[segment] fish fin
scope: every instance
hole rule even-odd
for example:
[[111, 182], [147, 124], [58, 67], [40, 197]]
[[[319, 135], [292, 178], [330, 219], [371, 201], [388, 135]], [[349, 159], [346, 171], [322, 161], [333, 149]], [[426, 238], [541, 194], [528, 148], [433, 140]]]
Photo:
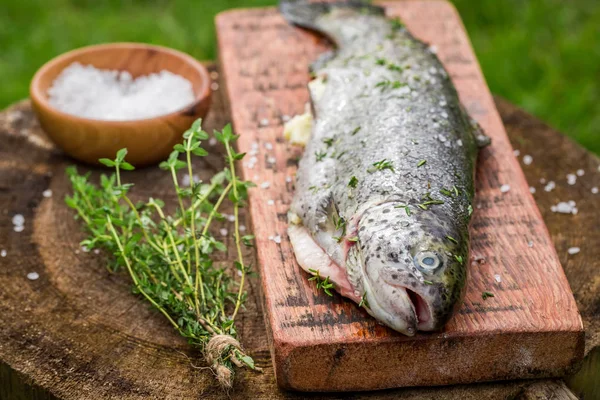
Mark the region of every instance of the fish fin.
[[319, 26], [317, 19], [321, 16], [330, 12], [335, 9], [342, 9], [340, 8], [350, 9], [365, 14], [379, 15], [384, 16], [385, 14], [384, 8], [368, 4], [362, 1], [352, 0], [332, 2], [310, 2], [306, 0], [280, 0], [279, 5], [279, 10], [288, 22], [306, 28], [328, 35], [328, 32], [324, 28]]

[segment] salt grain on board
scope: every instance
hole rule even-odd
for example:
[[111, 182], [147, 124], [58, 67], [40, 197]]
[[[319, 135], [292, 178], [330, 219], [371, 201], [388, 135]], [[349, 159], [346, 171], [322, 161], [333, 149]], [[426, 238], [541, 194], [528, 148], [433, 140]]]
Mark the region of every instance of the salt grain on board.
[[22, 225], [15, 225], [13, 229], [14, 229], [15, 232], [19, 233], [23, 231], [24, 230], [24, 226]]
[[529, 188], [530, 193], [535, 194], [536, 192], [536, 188], [532, 186], [530, 187]]
[[27, 278], [30, 280], [37, 280], [39, 278], [39, 274], [36, 272], [31, 272], [27, 274]]
[[23, 225], [25, 221], [24, 216], [20, 214], [15, 214], [12, 219], [12, 223], [16, 226]]
[[239, 231], [241, 232], [245, 232], [246, 230], [246, 226], [244, 225], [240, 225], [239, 227]]
[[208, 142], [209, 145], [211, 146], [215, 146], [217, 143], [217, 139], [213, 137], [211, 137]]
[[52, 195], [52, 190], [48, 189], [44, 191], [43, 190], [42, 196], [46, 198], [50, 198]]
[[556, 205], [551, 206], [551, 211], [556, 213], [571, 214], [577, 214], [578, 211], [576, 207], [576, 203], [574, 201], [571, 201], [567, 202], [560, 202]]
[[596, 194], [600, 191], [599, 190], [598, 187], [592, 187], [591, 189], [591, 193]]
[[576, 182], [577, 178], [575, 174], [567, 174], [567, 183], [570, 185], [574, 185]]
[[228, 230], [224, 228], [221, 228], [220, 230], [220, 234], [223, 236], [227, 236], [228, 232]]
[[3, 248], [0, 252], [0, 257], [4, 257], [2, 258], [6, 257], [7, 253], [8, 252], [4, 249]]
[[548, 192], [553, 191], [551, 190], [555, 189], [556, 185], [554, 181], [549, 181], [544, 188], [545, 191]]
[[520, 154], [520, 150], [514, 150], [513, 153], [515, 157], [518, 157]]
[[48, 100], [50, 104], [63, 112], [81, 117], [103, 120], [135, 120], [154, 117], [171, 113], [181, 109], [194, 102], [195, 96], [191, 82], [181, 76], [165, 70], [133, 79], [130, 73], [126, 71], [106, 70], [96, 68], [90, 65], [85, 66], [78, 63], [74, 63], [64, 69], [54, 81], [48, 91]]
[[576, 172], [577, 176], [581, 176], [580, 177], [584, 175], [585, 173], [586, 172], [582, 169], [578, 169]]
[[580, 248], [578, 247], [572, 247], [567, 250], [569, 255], [574, 255], [580, 252]]
[[525, 165], [529, 165], [531, 164], [533, 160], [532, 156], [528, 155], [525, 155], [523, 158], [523, 162]]

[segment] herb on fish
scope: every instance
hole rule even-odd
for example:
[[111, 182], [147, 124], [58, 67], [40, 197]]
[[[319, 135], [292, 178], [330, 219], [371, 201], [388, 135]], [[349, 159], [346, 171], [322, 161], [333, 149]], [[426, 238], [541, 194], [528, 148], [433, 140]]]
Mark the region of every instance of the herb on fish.
[[403, 28], [404, 28], [404, 24], [397, 18], [395, 18], [390, 20], [390, 25], [393, 31], [397, 31]]
[[314, 194], [316, 194], [319, 190], [320, 188], [314, 185], [307, 188]]
[[407, 84], [399, 81], [391, 81], [386, 79], [386, 80], [378, 82], [375, 86], [376, 87], [380, 87], [382, 92], [387, 89], [397, 89], [403, 86], [407, 86], [405, 85]]
[[[103, 158], [100, 162], [116, 170], [111, 176], [101, 175], [99, 187], [88, 181], [89, 174], [79, 175], [74, 167], [67, 168], [67, 172], [74, 194], [65, 198], [67, 205], [75, 210], [90, 234], [81, 244], [89, 249], [104, 247], [113, 257], [110, 270], [125, 268], [133, 283], [133, 292], [142, 296], [188, 341], [203, 352], [221, 385], [231, 388], [235, 366], [257, 369], [252, 358], [243, 351], [236, 340], [236, 318], [246, 298], [245, 279], [251, 268], [244, 263], [241, 244], [251, 245], [252, 235], [240, 237], [239, 210], [245, 203], [251, 182], [241, 181], [236, 175], [235, 162], [245, 156], [235, 152], [232, 146], [238, 136], [233, 134], [228, 124], [221, 132], [215, 132], [215, 138], [225, 146], [227, 166], [207, 183], [191, 181], [189, 188], [180, 187], [176, 171], [183, 169], [192, 177], [192, 156], [204, 156], [208, 154], [201, 146], [202, 141], [208, 139], [208, 134], [201, 130], [201, 120], [197, 120], [183, 136], [183, 143], [176, 145], [168, 160], [159, 165], [171, 175], [177, 200], [177, 211], [167, 216], [164, 202], [154, 198], [134, 204], [129, 193], [133, 185], [122, 183], [121, 171], [135, 168], [125, 161], [127, 150], [121, 149], [113, 160]], [[227, 246], [210, 235], [211, 221], [221, 218], [219, 211], [227, 200], [232, 204], [234, 219], [234, 237], [237, 260], [233, 263], [234, 273], [213, 263], [213, 253], [227, 251]], [[228, 346], [216, 345], [225, 339]], [[181, 154], [186, 161], [178, 159]]]
[[356, 188], [358, 183], [358, 179], [354, 176], [353, 175], [348, 184], [348, 186], [352, 188]]
[[485, 300], [488, 298], [493, 297], [495, 297], [494, 293], [488, 291], [484, 291], [483, 293], [482, 291], [482, 299]]
[[445, 204], [445, 202], [441, 200], [428, 200], [421, 204], [426, 205], [436, 205]]
[[361, 300], [358, 305], [359, 307], [370, 308], [366, 297], [367, 295], [366, 291], [361, 298]]
[[324, 138], [323, 141], [327, 146], [327, 147], [331, 147], [333, 145], [334, 139], [335, 138]]
[[328, 296], [332, 297], [333, 295], [330, 290], [334, 288], [334, 284], [330, 282], [330, 278], [328, 275], [325, 279], [320, 276], [320, 271], [318, 270], [313, 269], [309, 269], [310, 272], [314, 274], [314, 275], [307, 280], [311, 281], [315, 281], [317, 290], [322, 289]]
[[428, 280], [423, 280], [423, 283], [427, 285], [433, 285], [433, 282]]
[[392, 171], [393, 172], [395, 171], [391, 161], [386, 159], [383, 159], [383, 160], [373, 163], [371, 168], [368, 169], [368, 172], [372, 173], [378, 170], [383, 170], [388, 169]]
[[377, 58], [376, 60], [376, 64], [382, 66], [387, 64], [387, 61], [385, 59], [381, 58]]
[[457, 261], [460, 263], [464, 262], [463, 261], [463, 260], [462, 256], [456, 255], [454, 255], [454, 257], [456, 260]]
[[426, 206], [422, 204], [417, 204], [418, 207], [424, 210], [428, 210], [427, 206]]
[[403, 72], [403, 68], [400, 66], [396, 64], [390, 63], [388, 63], [387, 68], [391, 71], [399, 72]]
[[315, 152], [316, 161], [322, 161], [327, 155], [328, 154], [324, 151], [318, 151], [320, 152]]
[[355, 128], [351, 133], [352, 137], [353, 136], [361, 130], [361, 126], [359, 126]]
[[410, 210], [409, 205], [398, 205], [393, 208], [403, 208], [405, 211], [407, 215], [408, 216], [412, 215], [411, 214]]
[[358, 242], [359, 239], [358, 236], [356, 236], [346, 239], [351, 242]]
[[456, 196], [459, 196], [459, 191], [457, 187], [455, 186], [453, 186], [453, 190]]
[[345, 232], [346, 224], [346, 221], [341, 217], [336, 218], [334, 215], [333, 220], [335, 230], [341, 230], [342, 232], [342, 236]]
[[446, 235], [446, 238], [455, 243], [456, 244], [458, 244], [458, 241], [454, 238], [448, 235]]
[[[339, 160], [343, 155], [347, 153], [347, 151], [345, 150], [343, 151], [336, 155], [338, 156], [334, 157]], [[333, 158], [333, 155], [332, 156]]]
[[468, 207], [468, 215], [471, 216], [473, 212], [473, 208], [471, 204], [469, 204]]
[[448, 197], [453, 197], [453, 192], [450, 191], [450, 190], [443, 188], [441, 190], [440, 188], [440, 193]]
[[425, 165], [427, 161], [425, 160], [420, 160], [417, 165], [417, 167], [420, 167], [424, 165], [424, 163]]

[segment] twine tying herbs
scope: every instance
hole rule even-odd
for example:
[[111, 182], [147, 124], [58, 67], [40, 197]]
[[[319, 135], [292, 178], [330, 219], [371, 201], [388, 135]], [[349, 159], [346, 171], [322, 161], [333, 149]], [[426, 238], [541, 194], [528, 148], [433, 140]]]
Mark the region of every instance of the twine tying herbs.
[[[245, 203], [251, 182], [242, 181], [236, 176], [235, 161], [241, 160], [245, 154], [237, 154], [231, 145], [238, 137], [233, 134], [229, 125], [213, 135], [225, 146], [226, 167], [208, 182], [196, 182], [190, 178], [190, 187], [180, 187], [177, 175], [177, 170], [186, 169], [189, 176], [193, 178], [192, 156], [207, 156], [207, 151], [200, 146], [202, 141], [208, 139], [208, 134], [201, 130], [201, 121], [197, 120], [185, 134], [183, 143], [176, 145], [169, 158], [159, 166], [171, 175], [177, 198], [177, 210], [171, 215], [166, 214], [164, 201], [151, 198], [147, 201], [134, 204], [128, 194], [133, 185], [121, 183], [121, 171], [135, 168], [125, 161], [127, 149], [120, 150], [114, 160], [101, 159], [102, 164], [115, 168], [115, 174], [100, 176], [100, 187], [88, 182], [89, 174], [79, 175], [73, 166], [66, 170], [73, 188], [73, 195], [65, 197], [67, 205], [76, 210], [78, 218], [82, 219], [91, 236], [80, 244], [90, 249], [103, 247], [114, 256], [111, 270], [125, 267], [133, 282], [134, 292], [141, 295], [168, 320], [171, 325], [194, 346], [200, 349], [220, 384], [226, 389], [232, 386], [235, 367], [258, 370], [252, 358], [243, 351], [237, 338], [235, 319], [246, 298], [244, 287], [246, 277], [250, 270], [244, 262], [241, 245], [250, 245], [253, 235], [240, 236], [239, 223], [239, 210]], [[227, 250], [226, 246], [211, 235], [209, 227], [214, 220], [223, 218], [219, 210], [226, 201], [233, 205], [236, 260], [233, 265], [234, 273], [213, 264], [212, 252]], [[186, 161], [179, 160], [181, 154]]]

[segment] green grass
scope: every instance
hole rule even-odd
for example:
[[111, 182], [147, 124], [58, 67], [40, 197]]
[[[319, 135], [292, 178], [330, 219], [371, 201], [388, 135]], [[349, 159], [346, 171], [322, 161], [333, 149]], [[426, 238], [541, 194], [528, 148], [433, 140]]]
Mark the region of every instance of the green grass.
[[[533, 113], [595, 152], [600, 154], [600, 47], [599, 43], [600, 1], [594, 0], [515, 0], [489, 1], [455, 0], [455, 4], [462, 16], [491, 90]], [[4, 0], [0, 6], [0, 108], [27, 96], [29, 82], [36, 69], [52, 57], [71, 49], [90, 44], [115, 41], [138, 41], [164, 45], [185, 51], [199, 59], [215, 59], [214, 15], [222, 9], [276, 4], [274, 0], [176, 0], [172, 1], [110, 0]]]

